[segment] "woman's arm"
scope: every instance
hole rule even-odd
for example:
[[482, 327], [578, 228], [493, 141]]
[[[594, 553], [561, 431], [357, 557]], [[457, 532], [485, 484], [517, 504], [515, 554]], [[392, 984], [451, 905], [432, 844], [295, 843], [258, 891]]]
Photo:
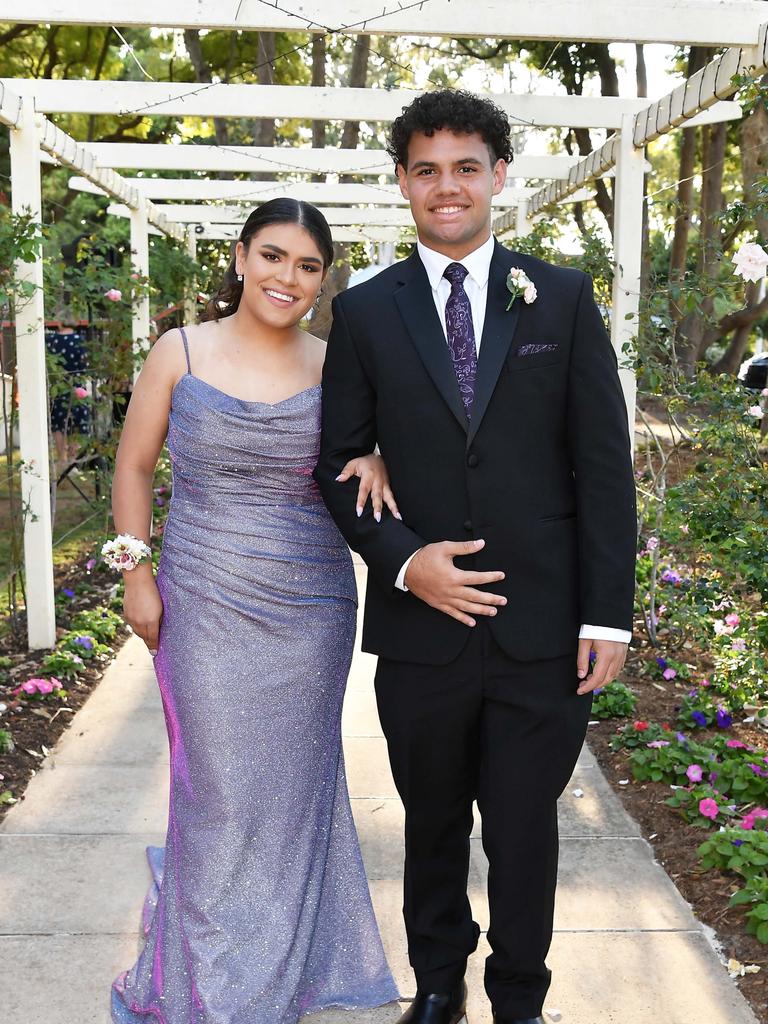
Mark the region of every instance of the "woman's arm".
[[[112, 512], [117, 532], [130, 534], [149, 544], [152, 513], [152, 486], [155, 467], [167, 433], [172, 389], [183, 369], [183, 353], [178, 332], [172, 330], [156, 342], [146, 359], [131, 396], [117, 453], [112, 492]], [[122, 574], [125, 582], [124, 619], [145, 642], [153, 654], [156, 650], [163, 605], [155, 582], [151, 563], [147, 561]]]

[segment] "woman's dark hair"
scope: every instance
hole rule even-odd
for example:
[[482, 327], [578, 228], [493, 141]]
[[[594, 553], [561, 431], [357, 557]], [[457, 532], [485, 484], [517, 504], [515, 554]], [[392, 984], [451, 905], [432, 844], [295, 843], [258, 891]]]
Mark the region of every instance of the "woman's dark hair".
[[[334, 259], [334, 250], [331, 232], [327, 221], [318, 208], [311, 204], [289, 198], [276, 198], [265, 203], [251, 212], [242, 228], [238, 241], [242, 242], [247, 251], [253, 237], [264, 227], [274, 224], [296, 224], [304, 228], [313, 239], [322, 257], [325, 271], [330, 267]], [[235, 256], [234, 252], [221, 284], [209, 301], [201, 318], [202, 321], [215, 320], [233, 313], [238, 309], [243, 292], [243, 282], [237, 280]]]
[[511, 164], [513, 157], [510, 138], [510, 124], [506, 113], [489, 99], [477, 96], [465, 90], [442, 89], [424, 93], [405, 108], [392, 124], [387, 149], [396, 166], [400, 164], [406, 170], [408, 165], [408, 147], [412, 135], [418, 132], [430, 137], [437, 131], [446, 129], [456, 134], [479, 134], [487, 146], [494, 164], [500, 158]]

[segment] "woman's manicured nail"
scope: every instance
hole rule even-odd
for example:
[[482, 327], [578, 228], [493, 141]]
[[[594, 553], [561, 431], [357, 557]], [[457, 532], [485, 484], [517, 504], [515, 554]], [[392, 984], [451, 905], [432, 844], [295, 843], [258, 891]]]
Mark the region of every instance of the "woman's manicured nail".
[[363, 511], [362, 507], [358, 506], [356, 508], [356, 513], [358, 517], [361, 517]]
[[334, 479], [337, 481], [341, 481], [342, 477], [342, 474], [340, 474]]
[[379, 524], [381, 521], [381, 513], [379, 512], [374, 512], [374, 517]]

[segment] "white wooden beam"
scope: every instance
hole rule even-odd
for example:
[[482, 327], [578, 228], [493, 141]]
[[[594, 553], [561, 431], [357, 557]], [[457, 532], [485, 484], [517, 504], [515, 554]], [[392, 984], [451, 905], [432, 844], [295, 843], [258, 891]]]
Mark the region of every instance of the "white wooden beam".
[[[396, 185], [372, 185], [354, 183], [330, 184], [323, 182], [277, 182], [194, 179], [130, 178], [141, 196], [152, 199], [192, 201], [207, 200], [221, 200], [249, 202], [255, 205], [277, 197], [290, 197], [314, 203], [375, 204], [405, 207], [408, 203]], [[504, 188], [494, 201], [497, 206], [514, 206], [520, 198], [526, 198], [537, 191], [532, 187]], [[71, 177], [69, 181], [69, 188], [94, 194], [102, 194], [102, 190], [84, 177]], [[165, 207], [170, 216], [173, 207]]]
[[[410, 233], [405, 229], [378, 227], [355, 228], [351, 227], [341, 227], [333, 230], [333, 240], [337, 243], [347, 243], [358, 242], [393, 243], [403, 240], [415, 240], [415, 231]], [[204, 224], [201, 231], [196, 232], [197, 238], [219, 240], [237, 240], [241, 226], [233, 224]]]
[[[379, 226], [409, 227], [414, 223], [409, 208], [382, 207], [384, 208], [350, 206], [348, 207], [321, 207], [320, 210], [330, 225]], [[251, 205], [227, 205], [198, 203], [199, 204], [173, 204], [171, 208], [175, 223], [198, 224], [215, 223], [219, 225], [229, 223], [242, 225], [251, 211]], [[129, 217], [130, 209], [122, 204], [111, 204], [106, 211], [111, 215]]]
[[[101, 167], [122, 169], [232, 172], [236, 173], [265, 172], [273, 174], [292, 171], [329, 174], [346, 173], [394, 175], [394, 165], [385, 151], [379, 150], [298, 147], [294, 146], [262, 147], [235, 147], [200, 144], [82, 143], [83, 148], [93, 155]], [[508, 176], [512, 179], [567, 179], [570, 170], [581, 158], [565, 154], [544, 155], [516, 153]], [[732, 104], [738, 110], [740, 105]]]
[[30, 297], [18, 302], [15, 313], [21, 468], [21, 500], [24, 511], [24, 560], [28, 645], [31, 650], [54, 647], [56, 631], [52, 558], [51, 484], [49, 466], [48, 409], [44, 323], [42, 240], [42, 204], [40, 178], [40, 136], [38, 120], [30, 100], [25, 100], [17, 114], [15, 127], [10, 130], [11, 184], [13, 214], [30, 216], [38, 236], [36, 260], [29, 263], [19, 261], [14, 268], [15, 281], [32, 286]]
[[[307, 86], [231, 84], [197, 85], [165, 82], [26, 79], [0, 79], [21, 95], [34, 97], [37, 110], [44, 113], [76, 113], [100, 115], [142, 114], [148, 116], [253, 118], [255, 110], [261, 117], [303, 119], [360, 120], [363, 112], [366, 122], [390, 122], [401, 113], [403, 107], [422, 93], [416, 91], [397, 89], [322, 88]], [[648, 100], [634, 98], [575, 96], [540, 96], [527, 94], [493, 94], [493, 100], [509, 114], [513, 124], [535, 127], [619, 128], [623, 113], [636, 113], [648, 107]], [[732, 119], [741, 116], [738, 104], [731, 104], [705, 115], [707, 121]]]
[[756, 30], [765, 15], [760, 0], [729, 0], [728, 4], [712, 0], [654, 0], [617, 4], [611, 0], [593, 0], [583, 5], [567, 0], [547, 0], [533, 5], [525, 0], [484, 0], [481, 10], [475, 0], [433, 0], [427, 5], [420, 3], [373, 3], [367, 0], [297, 0], [284, 5], [262, 0], [244, 0], [236, 5], [224, 5], [218, 0], [197, 0], [194, 4], [173, 0], [160, 4], [150, 0], [136, 0], [127, 6], [114, 0], [30, 0], [21, 6], [11, 0], [0, 0], [0, 21], [9, 22], [189, 28], [252, 31], [367, 32], [390, 35], [499, 38], [609, 42], [659, 42], [716, 46], [754, 44]]

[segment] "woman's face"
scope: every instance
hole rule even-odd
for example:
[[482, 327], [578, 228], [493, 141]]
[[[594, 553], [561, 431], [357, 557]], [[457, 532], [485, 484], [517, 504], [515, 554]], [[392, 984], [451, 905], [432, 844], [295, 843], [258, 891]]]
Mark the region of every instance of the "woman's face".
[[322, 255], [311, 235], [300, 225], [289, 223], [266, 225], [251, 237], [247, 250], [241, 241], [236, 246], [236, 272], [243, 275], [243, 301], [257, 318], [275, 327], [289, 327], [299, 322], [307, 313], [317, 299], [325, 274]]

